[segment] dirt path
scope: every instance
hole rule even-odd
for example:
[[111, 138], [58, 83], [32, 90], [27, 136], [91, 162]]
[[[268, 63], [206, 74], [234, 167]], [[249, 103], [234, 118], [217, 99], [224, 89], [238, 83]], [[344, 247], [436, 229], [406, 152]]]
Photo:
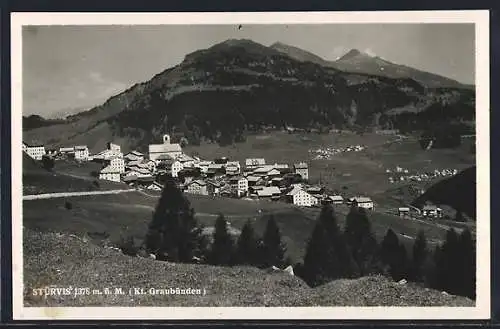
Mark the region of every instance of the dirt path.
[[50, 193], [41, 194], [27, 195], [23, 195], [23, 201], [31, 200], [48, 199], [56, 198], [73, 197], [83, 196], [96, 195], [100, 195], [117, 194], [131, 192], [137, 192], [133, 189], [127, 190], [121, 189], [119, 190], [95, 191], [72, 192]]

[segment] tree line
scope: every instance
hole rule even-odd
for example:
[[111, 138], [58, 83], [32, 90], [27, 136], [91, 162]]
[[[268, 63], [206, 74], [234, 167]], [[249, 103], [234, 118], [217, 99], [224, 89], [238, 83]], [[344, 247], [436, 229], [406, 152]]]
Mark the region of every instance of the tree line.
[[[343, 228], [339, 226], [334, 208], [330, 205], [325, 205], [321, 210], [309, 240], [302, 262], [293, 264], [295, 274], [303, 279], [309, 286], [314, 287], [341, 278], [354, 278], [378, 274], [386, 275], [397, 281], [404, 279], [421, 285], [474, 299], [476, 272], [475, 242], [470, 231], [466, 229], [459, 234], [452, 228], [447, 232], [445, 241], [433, 249], [427, 240], [424, 231], [419, 232], [409, 252], [392, 229], [389, 228], [380, 244], [374, 235], [368, 215], [364, 209], [353, 205], [350, 210]], [[211, 238], [203, 233], [203, 226], [198, 223], [188, 200], [171, 177], [167, 177], [162, 194], [154, 212], [143, 246], [146, 252], [155, 255], [156, 259], [174, 262], [195, 263], [203, 263], [222, 266], [244, 265], [265, 268], [292, 265], [286, 254], [287, 249], [278, 226], [274, 217], [270, 214], [262, 238], [257, 235], [250, 220], [245, 223], [238, 238], [233, 238], [229, 226], [223, 214], [219, 214]], [[125, 240], [121, 249], [132, 255], [137, 254], [137, 248], [131, 247], [133, 241]]]

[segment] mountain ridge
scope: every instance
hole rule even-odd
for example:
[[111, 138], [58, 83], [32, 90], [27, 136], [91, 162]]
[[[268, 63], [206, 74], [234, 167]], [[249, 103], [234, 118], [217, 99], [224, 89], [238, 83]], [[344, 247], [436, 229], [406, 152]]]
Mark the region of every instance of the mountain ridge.
[[[230, 39], [206, 49], [201, 49], [186, 55], [182, 62], [157, 74], [147, 81], [136, 84], [88, 111], [69, 116], [64, 124], [25, 131], [24, 139], [50, 144], [58, 144], [70, 142], [89, 144], [90, 147], [101, 148], [105, 145], [104, 139], [125, 139], [125, 147], [144, 147], [149, 143], [161, 139], [161, 135], [166, 132], [183, 135], [196, 144], [201, 139], [229, 143], [244, 139], [245, 132], [253, 131], [267, 125], [276, 127], [293, 126], [303, 127], [326, 126], [364, 127], [372, 125], [375, 116], [383, 115], [376, 125], [386, 126], [418, 123], [424, 125], [424, 118], [446, 121], [451, 118], [468, 119], [474, 116], [474, 95], [472, 91], [453, 88], [426, 88], [412, 78], [391, 78], [363, 73], [347, 73], [335, 68], [296, 59], [277, 50], [246, 39]], [[433, 104], [450, 107], [450, 111], [426, 113], [426, 109]], [[392, 109], [398, 109], [398, 115], [388, 114]], [[408, 114], [406, 108], [410, 110], [417, 113]], [[404, 112], [406, 116], [401, 116], [399, 112]]]
[[[409, 66], [400, 64], [396, 64], [378, 56], [372, 56], [355, 48], [353, 48], [337, 59], [333, 61], [326, 60], [305, 50], [293, 46], [289, 46], [281, 42], [277, 42], [270, 46], [272, 47], [277, 44], [280, 46], [276, 48], [298, 60], [304, 60], [304, 55], [300, 56], [296, 55], [299, 49], [303, 54], [306, 53], [317, 57], [315, 63], [330, 67], [335, 68], [348, 73], [360, 73], [383, 76], [391, 78], [411, 78], [431, 88], [442, 87], [465, 88], [469, 89], [474, 87], [472, 85], [464, 84], [451, 78], [413, 68]], [[351, 62], [355, 59], [355, 63]], [[288, 50], [293, 48], [293, 51]], [[359, 64], [362, 66], [355, 66]]]

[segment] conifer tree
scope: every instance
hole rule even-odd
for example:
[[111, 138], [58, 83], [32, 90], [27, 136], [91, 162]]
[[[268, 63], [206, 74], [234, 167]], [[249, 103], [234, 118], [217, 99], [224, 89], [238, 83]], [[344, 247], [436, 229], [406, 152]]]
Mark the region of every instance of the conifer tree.
[[163, 190], [153, 215], [145, 241], [145, 247], [148, 252], [156, 255], [158, 260], [163, 260], [183, 262], [192, 262], [193, 257], [203, 257], [205, 250], [203, 250], [203, 244], [202, 227], [198, 225], [189, 202], [177, 187], [173, 178], [169, 176], [167, 176]]
[[378, 245], [371, 228], [371, 224], [364, 208], [352, 207], [349, 213], [347, 216], [344, 234], [350, 251], [359, 271], [359, 275], [362, 276], [378, 272], [377, 268], [379, 263], [378, 254]]
[[454, 229], [449, 229], [446, 234], [446, 241], [440, 246], [436, 247], [434, 258], [435, 265], [434, 266], [433, 277], [431, 280], [433, 288], [453, 293], [456, 291], [457, 283], [461, 282], [457, 276], [460, 269], [459, 262], [460, 255], [457, 254], [459, 242], [458, 235]]
[[228, 231], [227, 222], [223, 215], [219, 214], [216, 220], [215, 225], [215, 229], [213, 235], [213, 242], [211, 247], [209, 259], [209, 263], [213, 265], [232, 265], [233, 251], [234, 246], [232, 238]]
[[243, 227], [240, 235], [237, 241], [237, 245], [235, 255], [235, 263], [245, 265], [258, 265], [258, 254], [259, 242], [255, 235], [254, 229], [250, 220], [248, 220]]
[[345, 240], [338, 226], [336, 218], [333, 209], [330, 205], [325, 205], [322, 209], [311, 236], [309, 240], [301, 272], [304, 279], [309, 285], [314, 286], [339, 278], [343, 278], [352, 277], [356, 267], [347, 247]]
[[476, 299], [476, 252], [475, 243], [469, 229], [467, 228], [460, 234], [459, 238], [457, 254], [460, 256], [460, 262], [459, 269], [460, 267], [459, 277], [460, 281], [457, 286], [457, 292], [461, 295], [466, 296], [472, 299]]
[[427, 240], [424, 231], [420, 230], [418, 233], [413, 246], [412, 260], [410, 270], [409, 278], [413, 281], [420, 282], [424, 281], [424, 267], [426, 263], [428, 257]]
[[267, 224], [263, 237], [263, 267], [269, 267], [273, 266], [280, 267], [284, 265], [285, 255], [286, 249], [285, 245], [282, 241], [281, 237], [281, 233], [273, 215], [270, 215]]
[[407, 270], [408, 266], [407, 261], [407, 254], [406, 249], [404, 245], [400, 244], [399, 240], [397, 236], [392, 229], [388, 229], [388, 230], [381, 244], [381, 257], [382, 261], [386, 266], [386, 272], [388, 272], [394, 280], [399, 280], [407, 276]]

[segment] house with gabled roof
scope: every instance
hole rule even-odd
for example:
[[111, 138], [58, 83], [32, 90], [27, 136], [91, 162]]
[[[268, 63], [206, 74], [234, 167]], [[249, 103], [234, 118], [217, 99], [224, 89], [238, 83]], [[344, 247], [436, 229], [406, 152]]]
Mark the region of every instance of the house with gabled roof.
[[107, 166], [100, 170], [99, 175], [99, 179], [102, 180], [114, 181], [115, 182], [120, 182], [121, 175], [118, 169], [110, 166]]
[[281, 196], [281, 192], [280, 189], [274, 186], [270, 186], [272, 187], [262, 187], [262, 189], [257, 190], [256, 193], [259, 199], [264, 199], [279, 200]]
[[350, 204], [352, 205], [354, 204], [358, 206], [356, 207], [363, 208], [369, 210], [373, 210], [374, 208], [374, 203], [372, 199], [368, 197], [362, 196], [355, 196], [357, 197], [352, 197], [348, 199]]
[[289, 192], [286, 195], [289, 201], [295, 205], [305, 207], [309, 207], [318, 205], [320, 202], [320, 198], [316, 196], [309, 193], [301, 188], [296, 187]]
[[44, 145], [39, 144], [35, 145], [30, 145], [24, 142], [22, 144], [22, 150], [27, 153], [30, 157], [36, 160], [42, 160], [42, 158], [46, 153], [46, 151]]
[[266, 164], [266, 162], [264, 158], [249, 158], [245, 160], [245, 167], [248, 169], [253, 169], [257, 167], [262, 166]]
[[302, 177], [303, 180], [307, 181], [309, 178], [309, 173], [308, 164], [304, 162], [299, 162], [301, 163], [294, 164], [294, 172]]
[[204, 195], [208, 195], [207, 183], [203, 180], [201, 179], [197, 179], [190, 182], [190, 183], [185, 186], [185, 191], [186, 193]]

